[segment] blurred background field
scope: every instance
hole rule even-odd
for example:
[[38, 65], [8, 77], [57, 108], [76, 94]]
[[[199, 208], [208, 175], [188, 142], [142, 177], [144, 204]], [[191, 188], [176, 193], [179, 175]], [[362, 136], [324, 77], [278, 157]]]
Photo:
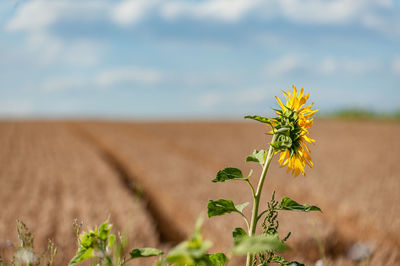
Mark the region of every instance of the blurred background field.
[[[295, 85], [311, 94], [310, 100], [319, 111], [310, 135], [318, 141], [311, 149], [315, 167], [304, 177], [292, 178], [274, 162], [265, 187], [264, 201], [276, 190], [278, 198], [286, 195], [300, 202], [319, 205], [323, 210], [323, 214], [282, 213], [282, 232], [292, 231], [289, 256], [310, 265], [321, 259], [328, 265], [400, 265], [400, 164], [400, 133], [400, 3], [393, 0], [326, 1], [318, 0], [195, 0], [121, 0], [117, 1], [49, 0], [5, 0], [0, 2], [0, 178], [0, 256], [8, 256], [12, 250], [11, 242], [17, 243], [15, 219], [22, 219], [35, 234], [37, 249], [45, 248], [48, 238], [53, 238], [60, 249], [56, 265], [65, 265], [75, 251], [72, 223], [75, 218], [85, 221], [84, 229], [100, 224], [109, 216], [116, 229], [129, 235], [131, 247], [154, 246], [167, 249], [189, 236], [199, 215], [205, 216], [208, 199], [231, 198], [237, 203], [250, 201], [248, 187], [239, 183], [214, 184], [210, 181], [221, 168], [232, 166], [248, 171], [253, 166], [257, 177], [258, 166], [244, 163], [245, 157], [255, 149], [265, 148], [269, 140], [264, 125], [242, 120], [245, 115], [271, 115], [277, 104], [274, 97]], [[242, 224], [240, 218], [233, 215], [204, 220], [204, 236], [214, 242], [213, 251], [222, 251], [232, 246], [231, 229]], [[155, 264], [150, 260], [137, 261], [137, 265]], [[231, 265], [240, 265], [241, 259], [236, 257]]]
[[[264, 148], [268, 141], [265, 126], [250, 122], [157, 122], [148, 123], [114, 122], [14, 122], [1, 122], [1, 200], [6, 203], [1, 211], [1, 252], [7, 252], [6, 239], [16, 242], [15, 219], [23, 219], [36, 235], [37, 247], [44, 247], [48, 238], [54, 238], [60, 247], [59, 259], [61, 264], [72, 257], [75, 247], [72, 226], [73, 218], [85, 220], [85, 228], [99, 224], [109, 216], [115, 227], [128, 235], [135, 246], [155, 246], [166, 249], [183, 240], [192, 233], [196, 219], [201, 215], [206, 216], [206, 206], [209, 199], [228, 198], [237, 203], [249, 201], [248, 187], [238, 182], [215, 184], [211, 182], [218, 170], [230, 166], [239, 167], [246, 172], [254, 167], [256, 177], [259, 172], [258, 165], [244, 162], [244, 158], [255, 148]], [[275, 189], [279, 198], [288, 195], [300, 202], [316, 204], [323, 209], [323, 214], [282, 213], [280, 226], [283, 234], [292, 231], [292, 237], [288, 243], [293, 249], [289, 255], [310, 264], [322, 258], [334, 265], [354, 265], [348, 254], [355, 244], [368, 247], [370, 265], [398, 265], [400, 257], [399, 218], [399, 167], [397, 153], [400, 147], [397, 137], [400, 132], [400, 124], [396, 121], [317, 119], [312, 134], [318, 141], [312, 151], [315, 168], [305, 177], [292, 178], [274, 162], [265, 189], [264, 200], [268, 200]], [[204, 229], [205, 237], [213, 241], [213, 251], [223, 251], [232, 247], [231, 232], [235, 226], [245, 226], [237, 214], [205, 220]], [[241, 262], [236, 258], [233, 265]]]

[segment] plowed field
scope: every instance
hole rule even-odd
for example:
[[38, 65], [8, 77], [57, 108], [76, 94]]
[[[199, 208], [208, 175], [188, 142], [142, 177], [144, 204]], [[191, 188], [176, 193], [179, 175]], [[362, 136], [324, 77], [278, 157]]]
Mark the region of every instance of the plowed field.
[[[192, 232], [196, 220], [201, 213], [205, 219], [203, 230], [206, 238], [214, 242], [213, 251], [223, 251], [232, 246], [231, 233], [233, 228], [244, 225], [240, 217], [234, 214], [209, 219], [205, 217], [208, 199], [232, 199], [236, 204], [250, 201], [248, 187], [238, 181], [218, 184], [211, 182], [218, 170], [230, 166], [241, 168], [246, 173], [254, 167], [253, 178], [260, 173], [258, 165], [244, 162], [245, 157], [255, 149], [265, 148], [268, 141], [265, 127], [255, 122], [219, 123], [215, 122], [179, 123], [68, 122], [1, 122], [0, 127], [0, 198], [2, 205], [0, 216], [0, 255], [7, 252], [6, 239], [16, 242], [15, 219], [22, 219], [36, 235], [36, 247], [45, 247], [47, 238], [54, 238], [62, 251], [58, 257], [58, 264], [64, 266], [76, 248], [71, 224], [75, 217], [85, 221], [84, 229], [100, 223], [110, 215], [113, 226], [129, 235], [132, 247], [152, 246], [165, 248], [186, 238]], [[278, 198], [288, 196], [302, 203], [316, 204], [323, 209], [323, 214], [285, 213], [280, 214], [280, 228], [284, 236], [289, 230], [293, 233], [288, 243], [293, 249], [287, 255], [311, 265], [325, 254], [327, 265], [355, 265], [346, 254], [354, 244], [368, 244], [373, 252], [369, 265], [400, 265], [400, 155], [400, 126], [399, 122], [318, 120], [310, 134], [318, 141], [312, 149], [312, 156], [315, 166], [305, 177], [292, 178], [274, 161], [268, 175], [262, 200], [267, 201], [274, 189]], [[240, 264], [240, 258], [235, 258], [230, 265]], [[136, 265], [145, 265], [143, 260]]]

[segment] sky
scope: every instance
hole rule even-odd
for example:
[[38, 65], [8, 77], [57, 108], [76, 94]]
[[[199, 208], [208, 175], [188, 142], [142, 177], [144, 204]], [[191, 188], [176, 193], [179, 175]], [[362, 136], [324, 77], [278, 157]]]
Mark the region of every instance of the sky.
[[239, 118], [247, 114], [267, 115], [277, 105], [274, 97], [294, 85], [310, 93], [310, 101], [325, 114], [343, 108], [359, 108], [382, 112], [400, 110], [400, 1], [390, 0], [166, 0], [125, 0], [121, 1], [87, 0], [1, 0], [0, 5], [0, 117], [10, 118], [65, 117], [127, 118], [131, 119], [210, 118]]

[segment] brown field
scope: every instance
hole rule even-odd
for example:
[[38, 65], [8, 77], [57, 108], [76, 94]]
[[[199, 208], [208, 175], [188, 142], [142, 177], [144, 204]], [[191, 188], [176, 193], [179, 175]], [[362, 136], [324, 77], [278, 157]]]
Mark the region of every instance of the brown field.
[[[130, 247], [152, 246], [165, 249], [191, 235], [196, 219], [201, 215], [205, 218], [203, 228], [205, 237], [214, 243], [212, 251], [224, 251], [232, 247], [231, 232], [234, 227], [244, 226], [241, 218], [234, 214], [209, 219], [205, 217], [208, 199], [230, 198], [237, 204], [251, 200], [248, 187], [238, 181], [218, 184], [211, 182], [218, 170], [230, 166], [241, 168], [246, 174], [252, 166], [255, 170], [253, 177], [258, 178], [259, 165], [244, 162], [245, 157], [255, 149], [265, 148], [268, 140], [265, 127], [255, 122], [137, 123], [108, 122], [0, 122], [0, 201], [2, 205], [0, 216], [0, 256], [11, 252], [6, 240], [17, 243], [15, 219], [22, 219], [36, 236], [35, 242], [38, 249], [44, 249], [48, 238], [54, 238], [61, 251], [58, 255], [57, 265], [64, 265], [72, 257], [76, 247], [71, 223], [75, 217], [85, 221], [84, 229], [99, 224], [109, 216], [115, 228], [127, 234], [130, 239]], [[273, 190], [277, 190], [277, 198], [288, 196], [301, 203], [315, 204], [323, 209], [323, 213], [280, 213], [280, 226], [282, 237], [290, 230], [292, 235], [287, 244], [293, 249], [286, 255], [311, 265], [325, 254], [325, 265], [357, 265], [345, 256], [350, 247], [356, 243], [368, 244], [374, 247], [373, 256], [362, 265], [400, 265], [400, 139], [400, 123], [384, 121], [317, 120], [311, 134], [318, 142], [312, 149], [312, 156], [315, 166], [306, 177], [291, 178], [274, 160], [266, 181], [263, 200], [268, 200]], [[151, 264], [155, 261], [142, 260], [135, 265]], [[237, 265], [242, 260], [236, 257], [230, 265]]]

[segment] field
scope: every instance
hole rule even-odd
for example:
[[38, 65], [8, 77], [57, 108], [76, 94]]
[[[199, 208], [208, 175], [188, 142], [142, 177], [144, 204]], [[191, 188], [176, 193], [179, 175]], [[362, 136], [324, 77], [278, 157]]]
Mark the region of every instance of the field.
[[[232, 246], [231, 232], [234, 227], [245, 226], [239, 216], [234, 214], [209, 219], [205, 217], [208, 199], [228, 198], [239, 204], [250, 200], [248, 187], [238, 181], [218, 184], [211, 182], [218, 170], [230, 166], [241, 168], [246, 174], [253, 166], [255, 178], [259, 173], [258, 165], [244, 162], [245, 157], [255, 149], [265, 148], [268, 140], [265, 127], [255, 122], [178, 122], [148, 123], [67, 121], [61, 122], [25, 122], [5, 121], [0, 123], [0, 200], [2, 207], [0, 214], [0, 256], [9, 254], [11, 248], [7, 240], [17, 243], [15, 219], [22, 219], [35, 235], [36, 249], [45, 248], [48, 237], [54, 239], [60, 249], [56, 265], [64, 265], [74, 254], [76, 247], [72, 225], [74, 217], [84, 221], [84, 229], [99, 224], [109, 216], [115, 228], [128, 235], [131, 247], [154, 246], [165, 250], [192, 234], [195, 222], [201, 214], [204, 218], [203, 234], [214, 243], [212, 251], [224, 251]], [[369, 261], [370, 265], [400, 265], [400, 139], [400, 125], [399, 121], [349, 120], [320, 119], [310, 133], [318, 142], [311, 150], [315, 167], [304, 177], [291, 178], [274, 160], [266, 182], [263, 200], [268, 200], [273, 190], [277, 191], [277, 197], [288, 196], [299, 202], [318, 205], [324, 213], [281, 213], [280, 224], [282, 234], [292, 231], [289, 256], [310, 264], [321, 258], [325, 253], [327, 265], [355, 265], [346, 254], [356, 244], [368, 245], [373, 252]], [[145, 265], [154, 261], [138, 261], [136, 265]], [[236, 265], [242, 261], [236, 257], [230, 265]]]

